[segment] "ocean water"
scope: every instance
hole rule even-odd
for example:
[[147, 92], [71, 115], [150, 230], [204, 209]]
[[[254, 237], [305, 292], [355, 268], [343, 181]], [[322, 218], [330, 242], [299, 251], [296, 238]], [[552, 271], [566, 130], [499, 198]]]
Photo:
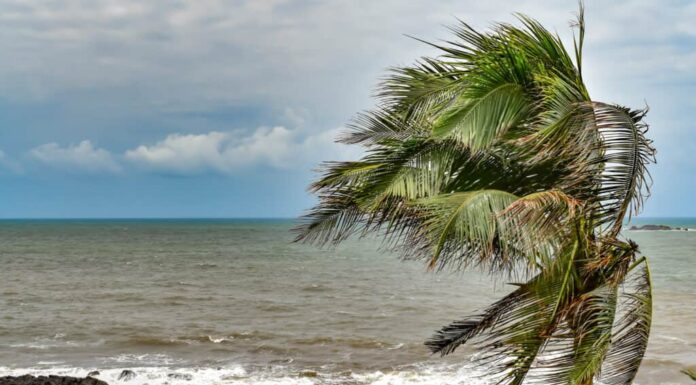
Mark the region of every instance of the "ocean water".
[[[502, 281], [477, 272], [428, 274], [420, 262], [399, 260], [396, 255], [379, 250], [378, 240], [352, 240], [331, 251], [292, 243], [291, 220], [8, 220], [0, 222], [0, 375], [37, 374], [65, 374], [83, 376], [96, 369], [101, 373], [96, 376], [112, 384], [127, 383], [117, 378], [124, 368], [137, 373], [127, 384], [338, 384], [460, 384], [485, 384], [480, 369], [471, 368], [468, 349], [463, 349], [444, 359], [430, 355], [422, 343], [433, 331], [453, 320], [482, 308], [511, 289]], [[650, 257], [655, 289], [654, 319], [649, 349], [638, 377], [639, 384], [690, 384], [689, 380], [679, 372], [683, 367], [696, 366], [696, 220], [663, 218], [634, 221], [691, 227], [695, 230], [658, 232], [626, 231], [625, 236], [639, 242], [642, 252]]]

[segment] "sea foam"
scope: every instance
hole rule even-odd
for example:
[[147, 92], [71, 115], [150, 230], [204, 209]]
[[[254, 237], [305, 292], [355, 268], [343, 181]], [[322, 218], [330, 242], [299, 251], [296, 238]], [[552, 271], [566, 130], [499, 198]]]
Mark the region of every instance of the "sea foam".
[[117, 368], [105, 369], [58, 367], [45, 368], [16, 368], [0, 367], [0, 376], [17, 376], [27, 374], [39, 376], [56, 375], [82, 377], [96, 369], [100, 373], [92, 376], [110, 384], [145, 385], [221, 385], [226, 384], [249, 385], [363, 385], [424, 385], [428, 384], [451, 385], [482, 385], [489, 384], [481, 378], [483, 373], [467, 367], [437, 366], [424, 366], [386, 372], [379, 371], [369, 372], [328, 372], [304, 370], [297, 371], [287, 367], [270, 367], [265, 370], [247, 370], [241, 364], [216, 368], [129, 367], [128, 369], [136, 373], [135, 377], [129, 380], [119, 380], [119, 376], [125, 368]]

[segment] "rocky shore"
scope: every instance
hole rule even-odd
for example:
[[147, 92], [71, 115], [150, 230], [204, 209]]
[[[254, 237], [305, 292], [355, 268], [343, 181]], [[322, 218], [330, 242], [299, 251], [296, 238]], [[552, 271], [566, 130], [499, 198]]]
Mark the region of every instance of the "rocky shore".
[[[96, 370], [88, 373], [85, 378], [68, 376], [48, 375], [49, 376], [41, 375], [37, 376], [33, 375], [11, 376], [0, 376], [0, 385], [109, 385], [108, 383], [94, 377], [100, 376], [100, 372]], [[137, 372], [127, 369], [123, 369], [118, 375], [117, 379], [118, 383], [130, 381], [138, 376]], [[166, 377], [169, 380], [176, 380], [191, 381], [193, 378], [192, 374], [172, 372], [167, 374]]]
[[40, 376], [25, 375], [21, 376], [10, 376], [0, 377], [0, 385], [109, 385], [105, 382], [91, 377], [86, 377], [82, 378], [66, 376], [56, 376], [52, 375], [48, 376]]
[[675, 230], [679, 230], [688, 231], [688, 228], [674, 227], [675, 228], [665, 225], [646, 224], [648, 225], [638, 226], [632, 226], [628, 229], [631, 230], [643, 230], [656, 231]]

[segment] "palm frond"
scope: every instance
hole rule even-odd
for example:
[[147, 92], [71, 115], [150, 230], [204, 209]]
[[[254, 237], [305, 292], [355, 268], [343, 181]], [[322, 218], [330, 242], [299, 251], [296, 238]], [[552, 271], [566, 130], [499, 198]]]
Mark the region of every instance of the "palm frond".
[[578, 28], [578, 37], [574, 33], [573, 36], [574, 49], [576, 60], [576, 65], [578, 69], [578, 75], [582, 83], [582, 53], [584, 44], [585, 30], [584, 4], [581, 0], [579, 3], [579, 11], [577, 17], [575, 21], [571, 22], [571, 26]]
[[499, 214], [503, 221], [505, 230], [516, 234], [513, 238], [518, 240], [518, 248], [525, 251], [530, 255], [536, 255], [542, 265], [548, 265], [555, 252], [557, 252], [563, 241], [568, 238], [568, 225], [574, 221], [580, 206], [580, 202], [559, 190], [550, 190], [530, 194], [522, 197], [515, 201]]
[[336, 244], [346, 239], [355, 232], [359, 224], [364, 218], [364, 214], [349, 193], [340, 193], [335, 191], [328, 195], [322, 197], [322, 204], [311, 211], [304, 217], [301, 224], [294, 230], [297, 234], [295, 241], [299, 241], [318, 244], [322, 245], [327, 244]]
[[568, 343], [561, 343], [557, 349], [546, 349], [547, 358], [538, 364], [539, 375], [535, 378], [546, 384], [553, 385], [576, 384], [588, 384], [599, 373], [607, 353], [611, 345], [612, 327], [615, 319], [617, 300], [617, 285], [603, 285], [577, 297], [569, 308], [566, 317], [569, 327], [565, 335], [561, 335], [557, 338]]
[[453, 138], [464, 144], [474, 152], [491, 146], [511, 128], [521, 123], [530, 112], [530, 104], [521, 85], [507, 83], [495, 87], [480, 97], [472, 100], [467, 98], [455, 102], [432, 123], [433, 136], [438, 137], [446, 137]]
[[480, 361], [484, 364], [493, 366], [503, 376], [501, 383], [518, 385], [523, 383], [539, 360], [545, 356], [545, 352], [556, 333], [563, 329], [566, 312], [572, 301], [579, 277], [573, 267], [581, 252], [578, 240], [564, 250], [562, 258], [557, 259], [555, 264], [540, 274], [523, 287], [526, 287], [529, 294], [525, 301], [519, 301], [516, 307], [504, 315], [497, 323], [497, 327], [492, 329], [484, 338], [479, 347], [482, 353]]
[[402, 114], [404, 120], [422, 120], [430, 116], [433, 112], [441, 109], [453, 100], [464, 87], [459, 70], [442, 61], [431, 58], [424, 58], [413, 66], [409, 67], [393, 68], [390, 75], [381, 83], [376, 95], [385, 107], [395, 112]]
[[645, 137], [648, 127], [642, 120], [648, 110], [630, 110], [626, 108], [602, 103], [595, 103], [596, 124], [601, 136], [603, 154], [596, 158], [595, 162], [601, 162], [603, 170], [600, 178], [601, 187], [598, 193], [598, 199], [601, 203], [600, 213], [602, 220], [610, 225], [610, 235], [617, 235], [626, 217], [639, 211], [646, 196], [648, 196], [651, 181], [647, 166], [655, 161], [655, 151], [650, 140]]
[[686, 370], [682, 370], [682, 373], [686, 375], [691, 379], [695, 381], [696, 381], [696, 370], [684, 369]]
[[495, 326], [496, 322], [519, 303], [519, 300], [527, 294], [525, 288], [519, 288], [486, 309], [480, 314], [469, 317], [459, 321], [456, 321], [444, 327], [428, 340], [425, 344], [432, 353], [438, 353], [444, 356], [454, 352], [457, 348], [478, 335]]
[[346, 144], [360, 144], [367, 147], [390, 145], [392, 142], [397, 144], [406, 140], [424, 130], [418, 127], [414, 127], [417, 123], [405, 121], [400, 113], [383, 109], [378, 109], [359, 114], [348, 127], [348, 130], [340, 135], [337, 141]]
[[[500, 223], [496, 215], [518, 198], [514, 195], [501, 190], [480, 190], [474, 191], [445, 194], [418, 200], [413, 203], [421, 218], [421, 227], [410, 237], [413, 243], [411, 250], [418, 256], [424, 255], [429, 259], [428, 266], [442, 268], [449, 264], [454, 263], [460, 266], [485, 263], [488, 259], [494, 259], [497, 265], [507, 265], [512, 262], [508, 259], [510, 251], [505, 249], [505, 242], [500, 239], [499, 225]], [[474, 256], [476, 261], [470, 260]]]
[[612, 344], [606, 356], [599, 378], [602, 384], [613, 385], [628, 385], [632, 383], [644, 356], [647, 347], [652, 317], [652, 292], [650, 271], [646, 258], [638, 261], [635, 265], [638, 270], [631, 275], [627, 277], [628, 284], [620, 299], [624, 308], [623, 315], [617, 319], [611, 338]]

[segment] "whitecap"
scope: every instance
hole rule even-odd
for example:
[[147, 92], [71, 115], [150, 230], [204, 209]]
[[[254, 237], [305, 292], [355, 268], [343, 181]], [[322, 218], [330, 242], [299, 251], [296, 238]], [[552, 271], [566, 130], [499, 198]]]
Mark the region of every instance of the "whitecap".
[[[482, 377], [483, 372], [460, 366], [436, 365], [419, 365], [396, 369], [392, 371], [356, 372], [319, 372], [309, 369], [293, 368], [286, 366], [271, 367], [256, 371], [250, 371], [240, 365], [230, 365], [225, 367], [213, 368], [179, 368], [167, 366], [140, 366], [102, 369], [97, 367], [99, 374], [94, 377], [113, 385], [122, 384], [118, 379], [123, 369], [130, 369], [137, 375], [128, 381], [127, 385], [200, 385], [224, 385], [228, 384], [243, 385], [336, 385], [347, 384], [382, 385], [424, 385], [428, 384], [449, 385], [489, 385]], [[36, 375], [58, 375], [83, 377], [96, 368], [68, 368], [64, 367], [40, 368], [14, 368], [0, 367], [0, 376], [29, 374]]]
[[209, 341], [217, 344], [220, 343], [227, 341], [230, 341], [234, 338], [219, 337], [221, 338], [215, 338], [209, 335], [207, 337]]

